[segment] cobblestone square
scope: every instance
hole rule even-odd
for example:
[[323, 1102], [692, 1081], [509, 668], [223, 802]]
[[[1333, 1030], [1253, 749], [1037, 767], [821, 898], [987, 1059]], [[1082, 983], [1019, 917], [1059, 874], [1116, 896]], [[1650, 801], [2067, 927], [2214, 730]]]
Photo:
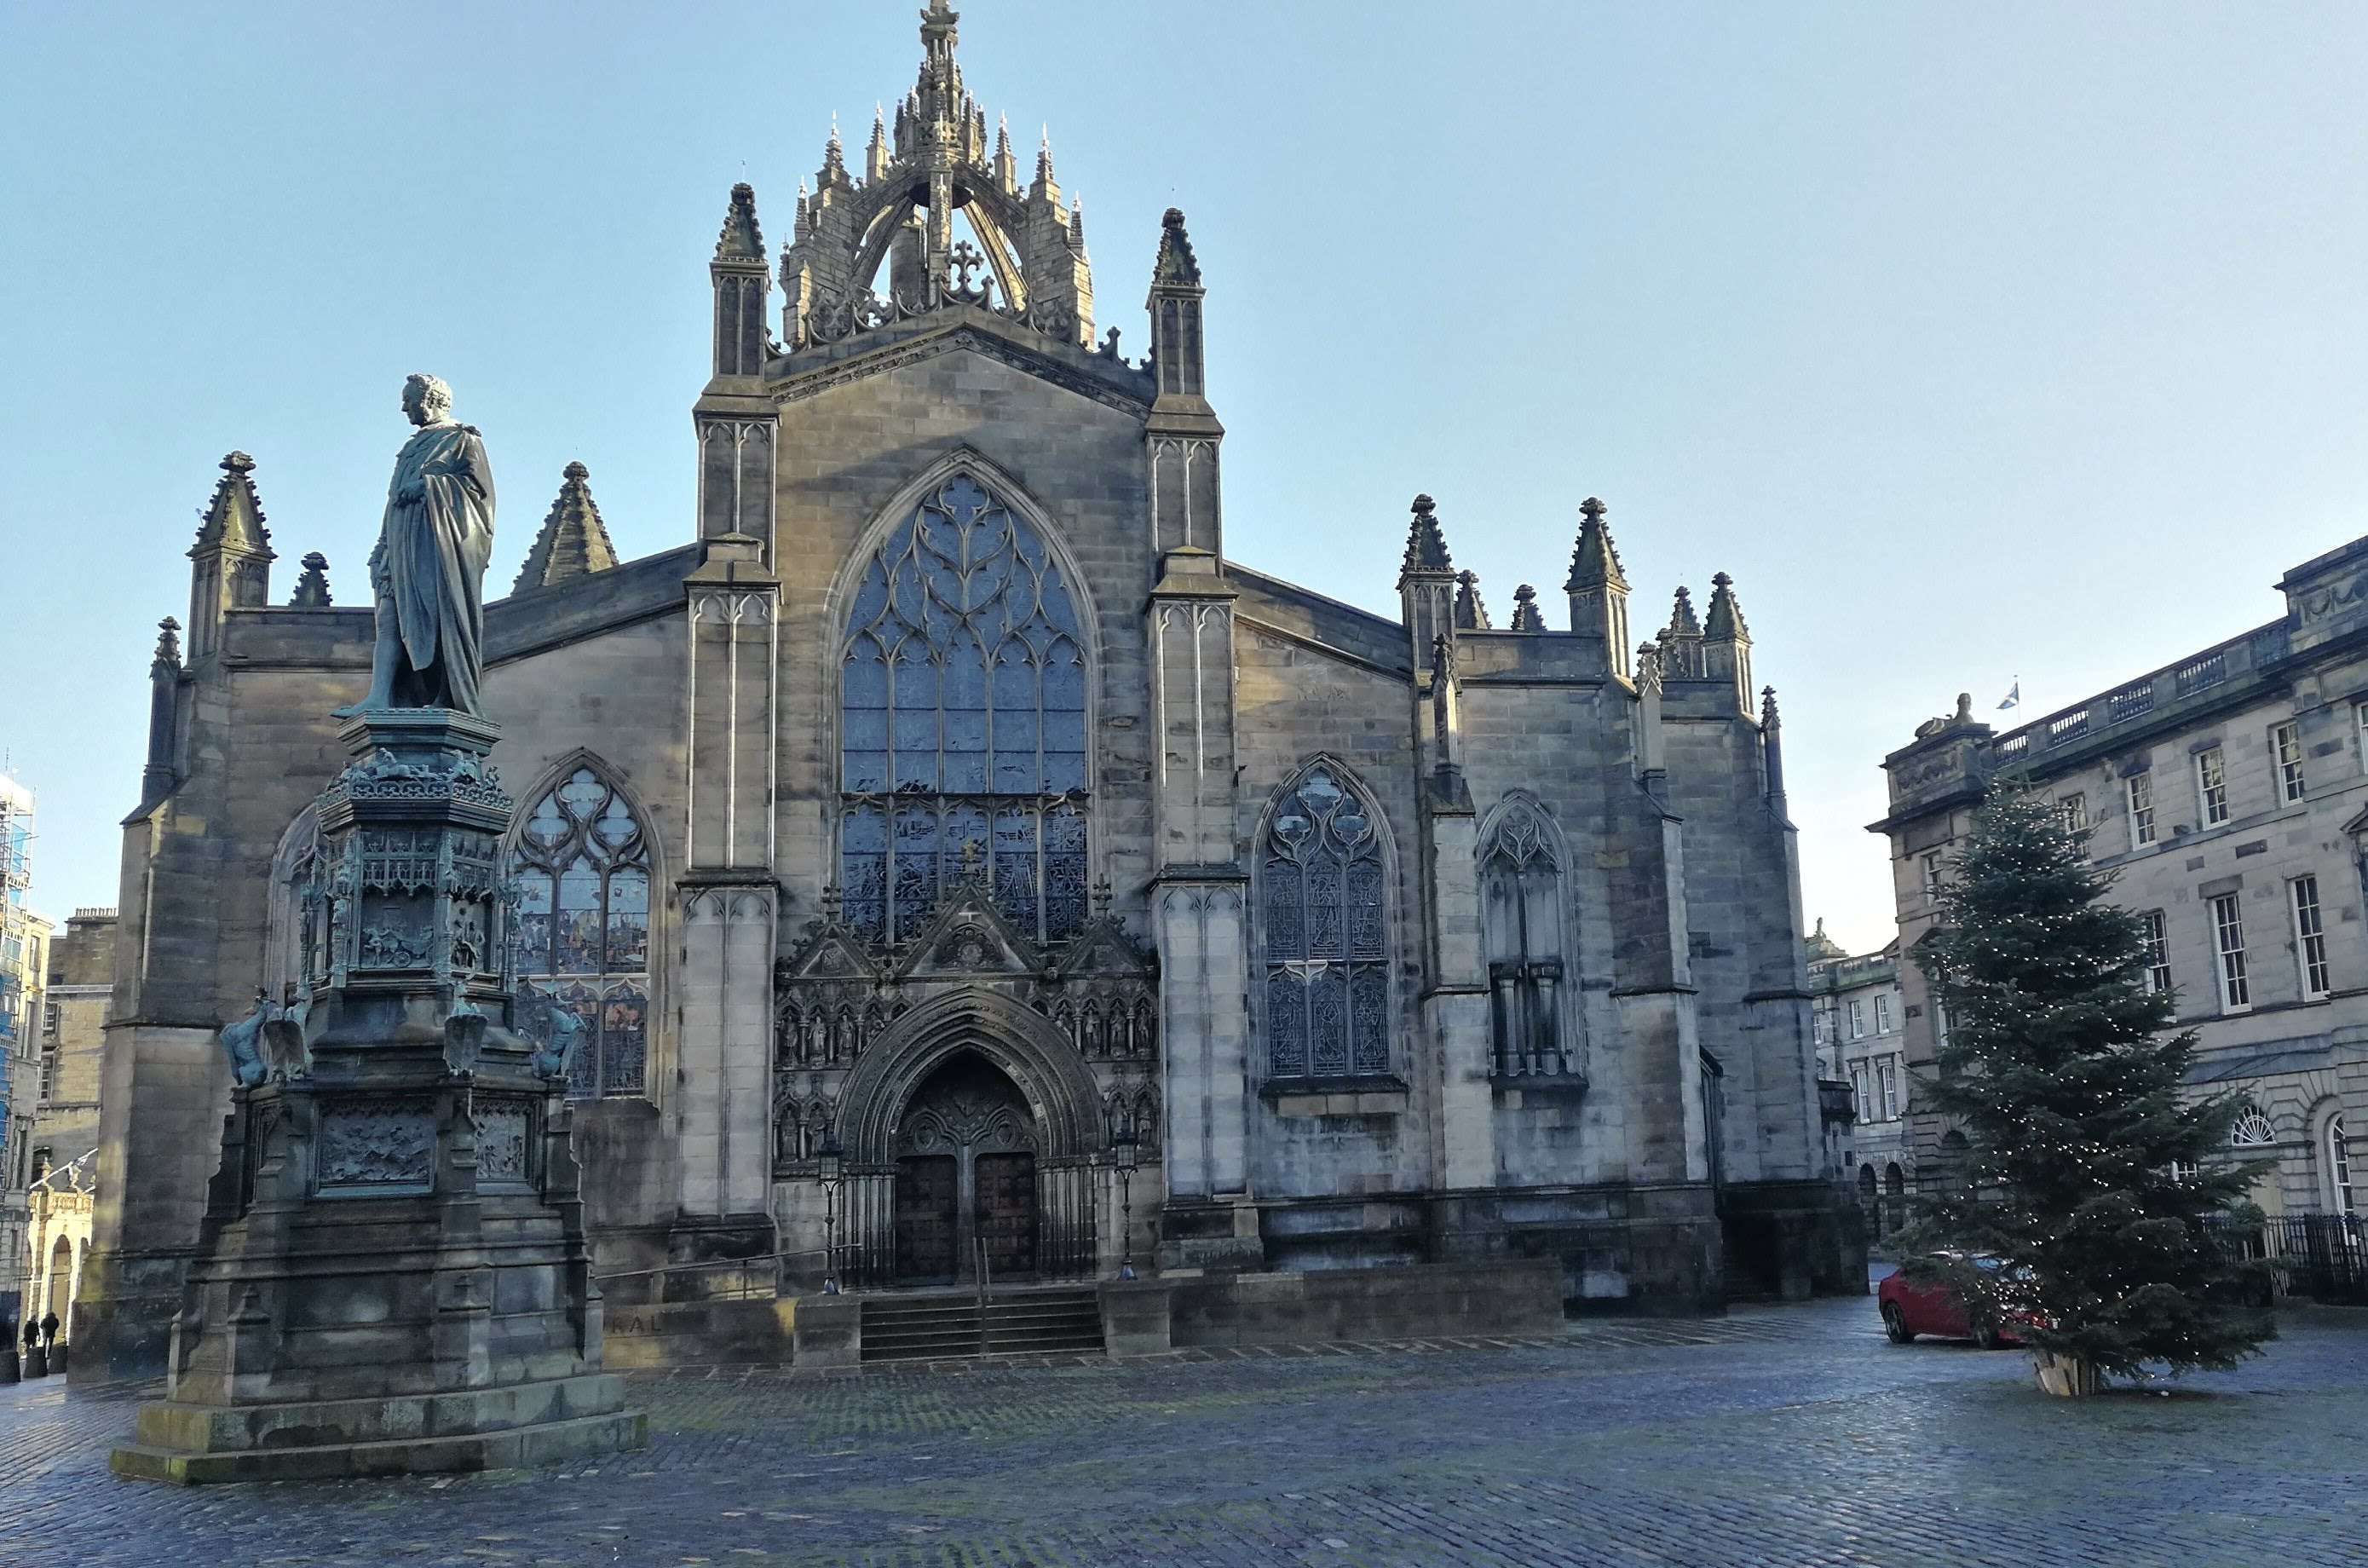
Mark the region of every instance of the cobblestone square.
[[633, 1392], [653, 1416], [646, 1451], [575, 1469], [380, 1483], [176, 1489], [115, 1481], [105, 1460], [143, 1390], [68, 1391], [56, 1380], [0, 1390], [0, 1564], [768, 1564], [877, 1568], [1111, 1564], [2161, 1564], [2165, 1568], [2368, 1562], [2368, 1315], [2293, 1312], [2271, 1353], [2237, 1372], [2194, 1379], [2171, 1392], [2061, 1403], [2032, 1392], [2024, 1356], [1943, 1344], [1886, 1345], [1869, 1300], [1737, 1312], [1720, 1322], [1580, 1324], [1560, 1341], [1434, 1343], [827, 1376], [735, 1370], [636, 1377]]

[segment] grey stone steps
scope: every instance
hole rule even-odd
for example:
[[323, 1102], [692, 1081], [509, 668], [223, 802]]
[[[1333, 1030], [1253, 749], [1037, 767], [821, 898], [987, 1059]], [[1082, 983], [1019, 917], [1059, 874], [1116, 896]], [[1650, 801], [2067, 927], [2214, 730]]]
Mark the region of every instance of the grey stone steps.
[[861, 1359], [866, 1362], [955, 1359], [988, 1355], [1100, 1351], [1104, 1346], [1098, 1292], [1089, 1289], [1027, 1290], [990, 1297], [985, 1308], [985, 1336], [978, 1300], [951, 1297], [866, 1301], [862, 1307]]

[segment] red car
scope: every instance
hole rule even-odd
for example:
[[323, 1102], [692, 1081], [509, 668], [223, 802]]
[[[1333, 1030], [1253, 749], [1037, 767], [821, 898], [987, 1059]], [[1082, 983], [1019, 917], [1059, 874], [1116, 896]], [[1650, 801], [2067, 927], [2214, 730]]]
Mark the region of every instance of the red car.
[[[1902, 1271], [1890, 1274], [1878, 1284], [1878, 1307], [1888, 1336], [1894, 1344], [1908, 1344], [1920, 1335], [1944, 1338], [1972, 1339], [1983, 1349], [2021, 1344], [2009, 1328], [1975, 1328], [1959, 1294], [1946, 1283], [1915, 1284]], [[1974, 1258], [1975, 1267], [1993, 1271], [1999, 1267], [1996, 1258]], [[1956, 1262], [1960, 1255], [1943, 1254], [1936, 1256]]]

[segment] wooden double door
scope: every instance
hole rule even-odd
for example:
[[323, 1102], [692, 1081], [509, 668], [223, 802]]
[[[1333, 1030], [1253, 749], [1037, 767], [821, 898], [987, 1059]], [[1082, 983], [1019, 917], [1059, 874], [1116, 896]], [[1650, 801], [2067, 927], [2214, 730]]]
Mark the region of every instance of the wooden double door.
[[978, 1057], [960, 1057], [923, 1084], [899, 1122], [894, 1206], [895, 1273], [898, 1284], [941, 1284], [974, 1279], [982, 1246], [992, 1279], [1031, 1276], [1037, 1269], [1039, 1211], [1034, 1127], [1024, 1100], [1008, 1078]]

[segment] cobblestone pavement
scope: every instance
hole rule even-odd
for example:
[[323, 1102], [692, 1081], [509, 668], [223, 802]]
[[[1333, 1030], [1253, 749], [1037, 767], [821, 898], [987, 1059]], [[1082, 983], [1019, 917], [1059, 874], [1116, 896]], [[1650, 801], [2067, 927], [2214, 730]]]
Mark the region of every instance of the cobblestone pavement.
[[0, 1564], [797, 1564], [803, 1568], [1068, 1568], [1072, 1565], [1742, 1565], [2360, 1564], [2368, 1562], [2368, 1315], [2296, 1312], [2266, 1358], [2177, 1389], [2072, 1403], [2037, 1395], [2021, 1354], [1884, 1343], [1871, 1300], [1755, 1310], [1704, 1323], [1588, 1323], [1559, 1341], [1444, 1342], [834, 1376], [731, 1371], [636, 1377], [653, 1427], [646, 1451], [553, 1471], [413, 1481], [180, 1489], [114, 1481], [104, 1460], [143, 1390], [66, 1391], [55, 1381], [0, 1390]]

